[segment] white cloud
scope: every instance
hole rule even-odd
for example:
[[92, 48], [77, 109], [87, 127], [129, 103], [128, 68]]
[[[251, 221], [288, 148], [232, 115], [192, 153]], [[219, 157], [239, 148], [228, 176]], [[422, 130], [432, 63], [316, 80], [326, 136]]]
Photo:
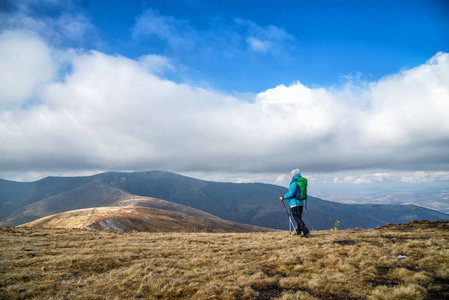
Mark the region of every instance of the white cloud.
[[[397, 183], [414, 184], [427, 183], [441, 181], [449, 181], [449, 172], [445, 171], [398, 171], [378, 172], [366, 173], [366, 171], [362, 171], [354, 172], [348, 171], [350, 172], [343, 172], [342, 176], [337, 176], [333, 178], [333, 183], [338, 184], [346, 183], [347, 184], [360, 184], [383, 183]], [[322, 179], [318, 180], [322, 182]]]
[[343, 183], [358, 184], [362, 184], [379, 183], [391, 180], [395, 177], [392, 174], [388, 173], [367, 173], [369, 174], [364, 173], [366, 174], [348, 175], [344, 176], [340, 178], [341, 177], [335, 177], [333, 181], [335, 183]]
[[176, 70], [175, 66], [172, 63], [169, 58], [159, 55], [158, 55], [151, 54], [140, 57], [138, 61], [151, 73], [162, 74], [166, 71], [172, 71], [172, 72]]
[[87, 33], [92, 31], [93, 27], [88, 19], [84, 15], [78, 14], [63, 14], [55, 20], [51, 22], [51, 26], [54, 32], [59, 32], [60, 38], [65, 40], [69, 39], [75, 41], [80, 41], [86, 37]]
[[449, 109], [449, 55], [445, 53], [438, 53], [425, 64], [413, 69], [402, 72], [382, 79], [378, 82], [373, 84], [370, 90], [372, 99], [371, 106], [364, 130], [362, 142], [366, 145], [375, 145], [383, 142], [389, 145], [411, 145], [417, 143], [431, 143], [435, 141], [442, 141], [448, 137], [449, 127], [448, 117]]
[[266, 53], [272, 46], [272, 42], [268, 41], [264, 41], [253, 37], [252, 36], [247, 38], [247, 41], [253, 51], [262, 53]]
[[449, 181], [449, 172], [442, 172], [444, 171], [436, 172], [420, 171], [416, 171], [409, 174], [403, 175], [400, 177], [400, 181], [406, 183], [413, 183], [411, 184], [418, 183], [430, 182], [439, 181]]
[[35, 97], [41, 87], [55, 77], [56, 67], [52, 59], [52, 54], [50, 48], [38, 37], [28, 32], [22, 31], [5, 31], [0, 36], [0, 108], [16, 104], [22, 104], [31, 97]]
[[[10, 4], [15, 8], [14, 13], [2, 13], [0, 10], [0, 28], [7, 30], [21, 30], [35, 33], [56, 45], [64, 45], [71, 44], [82, 45], [84, 40], [88, 40], [94, 36], [95, 29], [88, 18], [81, 13], [72, 10], [72, 5], [71, 1], [54, 1], [49, 0], [45, 1], [15, 1]], [[39, 18], [33, 17], [33, 8], [38, 6], [51, 7], [53, 11], [60, 10], [57, 15], [45, 16]]]
[[198, 32], [193, 28], [190, 25], [187, 21], [176, 19], [174, 17], [160, 14], [159, 12], [153, 9], [148, 9], [136, 18], [136, 23], [133, 29], [133, 37], [137, 39], [143, 39], [155, 37], [167, 42], [172, 48], [179, 49], [185, 51], [188, 47], [188, 49], [192, 48], [199, 38]]
[[290, 42], [294, 40], [294, 37], [287, 32], [282, 28], [272, 25], [265, 26], [261, 26], [249, 20], [237, 19], [236, 23], [245, 29], [247, 37], [246, 40], [251, 50], [260, 53], [264, 54], [268, 52], [272, 52], [277, 53], [282, 52], [283, 47], [284, 47]]
[[[281, 85], [260, 93], [250, 102], [212, 90], [177, 83], [160, 78], [157, 74], [165, 69], [174, 70], [166, 57], [150, 55], [136, 61], [119, 56], [111, 56], [95, 51], [87, 53], [65, 52], [65, 59], [52, 59], [53, 52], [43, 40], [33, 35], [4, 33], [0, 45], [0, 49], [21, 53], [31, 46], [35, 47], [30, 63], [20, 59], [0, 60], [11, 72], [5, 73], [9, 84], [0, 89], [0, 98], [5, 103], [16, 103], [15, 107], [0, 112], [0, 164], [3, 170], [11, 171], [64, 170], [68, 169], [91, 170], [134, 170], [163, 169], [181, 172], [282, 173], [299, 166], [304, 172], [313, 172], [373, 168], [379, 169], [448, 170], [449, 112], [449, 53], [439, 53], [424, 65], [384, 78], [378, 82], [358, 85], [356, 90], [349, 88], [309, 88], [298, 82], [289, 86]], [[56, 63], [71, 61], [71, 70], [62, 81], [52, 80]], [[348, 182], [378, 182], [388, 179], [387, 172], [365, 176], [341, 179]], [[38, 99], [24, 109], [20, 106], [31, 99]], [[353, 105], [358, 97], [362, 97], [364, 105]]]
[[283, 50], [295, 38], [283, 29], [273, 25], [261, 26], [249, 20], [237, 19], [232, 22], [227, 22], [221, 19], [216, 19], [214, 24], [207, 28], [199, 29], [192, 25], [189, 21], [162, 14], [154, 9], [148, 9], [136, 18], [136, 22], [132, 33], [134, 38], [138, 40], [151, 40], [159, 42], [161, 41], [166, 43], [171, 51], [179, 55], [192, 52], [204, 58], [215, 59], [227, 59], [239, 57], [249, 50], [262, 54], [278, 54], [275, 59], [280, 59], [288, 54]]

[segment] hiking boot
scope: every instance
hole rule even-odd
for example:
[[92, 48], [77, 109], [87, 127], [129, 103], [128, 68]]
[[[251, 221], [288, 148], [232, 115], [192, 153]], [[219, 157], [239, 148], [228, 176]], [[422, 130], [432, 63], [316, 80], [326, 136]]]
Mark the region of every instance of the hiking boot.
[[303, 237], [306, 238], [310, 235], [310, 231], [306, 231], [308, 232], [304, 233]]

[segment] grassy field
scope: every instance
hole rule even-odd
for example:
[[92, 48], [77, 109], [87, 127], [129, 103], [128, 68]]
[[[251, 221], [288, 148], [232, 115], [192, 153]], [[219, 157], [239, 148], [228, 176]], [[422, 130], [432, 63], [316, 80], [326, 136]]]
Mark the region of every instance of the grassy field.
[[403, 225], [392, 225], [370, 230], [314, 231], [309, 238], [292, 237], [286, 232], [254, 233], [159, 233], [155, 234], [132, 232], [124, 233], [81, 230], [0, 227], [0, 299], [171, 299], [175, 298], [196, 299], [449, 299], [449, 223], [414, 222]]

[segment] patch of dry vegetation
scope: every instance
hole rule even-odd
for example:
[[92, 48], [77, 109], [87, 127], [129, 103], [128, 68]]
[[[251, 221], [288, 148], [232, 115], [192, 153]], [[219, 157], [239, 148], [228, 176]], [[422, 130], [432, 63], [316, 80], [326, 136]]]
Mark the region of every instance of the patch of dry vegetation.
[[[449, 299], [449, 223], [413, 223], [405, 227], [391, 226], [371, 230], [329, 231], [314, 232], [307, 239], [289, 235], [285, 232], [255, 233], [158, 233], [116, 232], [31, 228], [14, 228], [0, 227], [0, 299], [36, 298], [41, 299], [156, 299], [161, 298], [218, 299]], [[399, 255], [406, 256], [400, 260]]]
[[227, 221], [203, 212], [193, 209], [188, 213], [193, 213], [198, 215], [193, 215], [181, 212], [162, 209], [143, 207], [123, 206], [113, 207], [99, 207], [69, 211], [41, 218], [37, 220], [18, 226], [19, 227], [29, 227], [77, 229], [87, 229], [125, 231], [163, 232], [257, 232], [277, 231], [272, 229], [255, 226]]

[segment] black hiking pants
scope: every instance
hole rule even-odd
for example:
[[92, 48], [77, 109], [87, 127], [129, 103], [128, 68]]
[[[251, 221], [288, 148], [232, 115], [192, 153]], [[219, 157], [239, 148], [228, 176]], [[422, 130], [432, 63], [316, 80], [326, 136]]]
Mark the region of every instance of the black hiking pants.
[[303, 206], [293, 206], [295, 207], [290, 207], [290, 209], [291, 213], [297, 224], [297, 226], [295, 229], [295, 233], [297, 234], [301, 234], [301, 231], [303, 234], [307, 234], [309, 231], [305, 224], [303, 220], [302, 221]]

